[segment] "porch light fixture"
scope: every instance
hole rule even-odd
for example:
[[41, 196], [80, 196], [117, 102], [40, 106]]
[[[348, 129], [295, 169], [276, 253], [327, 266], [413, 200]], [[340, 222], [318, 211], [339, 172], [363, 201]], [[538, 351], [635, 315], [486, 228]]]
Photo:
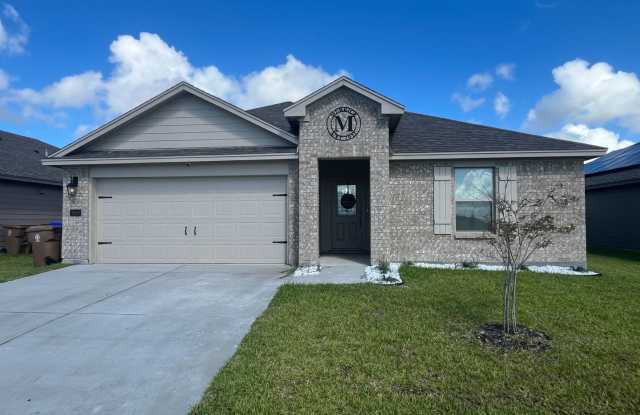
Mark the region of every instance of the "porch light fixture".
[[66, 187], [68, 196], [72, 198], [75, 198], [78, 188], [78, 177], [76, 176], [72, 176], [69, 182]]

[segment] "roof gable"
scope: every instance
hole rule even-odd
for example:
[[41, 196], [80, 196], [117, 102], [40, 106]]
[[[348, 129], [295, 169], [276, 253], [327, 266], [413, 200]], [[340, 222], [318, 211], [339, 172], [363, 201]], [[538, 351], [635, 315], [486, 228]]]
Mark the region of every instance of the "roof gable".
[[381, 113], [384, 115], [400, 115], [404, 113], [404, 106], [397, 102], [374, 91], [365, 86], [354, 81], [346, 76], [343, 76], [299, 100], [292, 105], [284, 109], [284, 115], [287, 117], [305, 117], [307, 106], [340, 88], [347, 88], [360, 94], [380, 104], [381, 106]]
[[273, 125], [225, 101], [203, 91], [185, 82], [180, 83], [149, 100], [84, 136], [76, 140], [51, 156], [56, 158], [64, 156], [71, 153], [120, 128], [147, 114], [173, 99], [182, 94], [188, 94], [196, 97], [216, 107], [242, 119], [256, 126], [280, 137], [292, 144], [297, 144], [297, 138], [296, 136]]

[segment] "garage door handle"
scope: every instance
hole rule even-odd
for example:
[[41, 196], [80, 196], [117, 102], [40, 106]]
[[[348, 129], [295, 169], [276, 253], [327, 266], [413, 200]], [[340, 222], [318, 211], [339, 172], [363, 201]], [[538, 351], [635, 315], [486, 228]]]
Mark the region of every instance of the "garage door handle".
[[184, 235], [187, 236], [187, 228], [189, 227], [185, 226], [184, 231]]
[[193, 235], [196, 236], [197, 234], [197, 226], [198, 225], [194, 226]]

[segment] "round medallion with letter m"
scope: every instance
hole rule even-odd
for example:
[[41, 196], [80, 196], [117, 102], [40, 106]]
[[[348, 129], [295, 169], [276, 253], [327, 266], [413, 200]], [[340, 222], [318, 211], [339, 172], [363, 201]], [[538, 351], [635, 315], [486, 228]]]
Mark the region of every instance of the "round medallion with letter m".
[[339, 141], [347, 141], [356, 137], [360, 131], [361, 125], [361, 119], [358, 113], [354, 109], [347, 107], [338, 107], [329, 113], [326, 122], [327, 130], [332, 138]]

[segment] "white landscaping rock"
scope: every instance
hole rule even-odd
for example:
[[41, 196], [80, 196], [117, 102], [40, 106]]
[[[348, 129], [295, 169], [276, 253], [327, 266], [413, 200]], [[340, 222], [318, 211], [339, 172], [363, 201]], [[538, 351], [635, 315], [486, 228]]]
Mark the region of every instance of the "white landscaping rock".
[[420, 268], [439, 269], [457, 269], [462, 268], [462, 265], [458, 266], [458, 264], [446, 263], [437, 263], [417, 262], [419, 263], [414, 263], [413, 266], [420, 267]]
[[297, 268], [293, 274], [294, 277], [300, 277], [305, 276], [316, 275], [320, 274], [321, 269], [321, 265], [307, 265], [305, 266], [301, 266]]
[[[439, 269], [454, 269], [471, 270], [494, 271], [502, 271], [506, 268], [503, 265], [479, 264], [475, 268], [467, 267], [463, 267], [462, 264], [448, 263], [426, 263], [415, 263], [414, 266], [422, 268]], [[585, 276], [595, 276], [600, 274], [592, 271], [577, 271], [569, 267], [547, 265], [542, 266], [527, 266], [526, 270], [531, 272], [538, 273]]]
[[377, 265], [365, 267], [365, 273], [363, 277], [366, 281], [371, 283], [383, 285], [397, 285], [403, 283], [399, 273], [400, 263], [390, 263], [389, 266], [389, 271], [385, 274], [382, 273], [380, 269]]
[[569, 275], [592, 276], [598, 275], [600, 274], [592, 271], [587, 271], [583, 272], [574, 270], [568, 267], [555, 266], [549, 265], [543, 266], [528, 266], [527, 270], [532, 272], [541, 273], [558, 274]]

